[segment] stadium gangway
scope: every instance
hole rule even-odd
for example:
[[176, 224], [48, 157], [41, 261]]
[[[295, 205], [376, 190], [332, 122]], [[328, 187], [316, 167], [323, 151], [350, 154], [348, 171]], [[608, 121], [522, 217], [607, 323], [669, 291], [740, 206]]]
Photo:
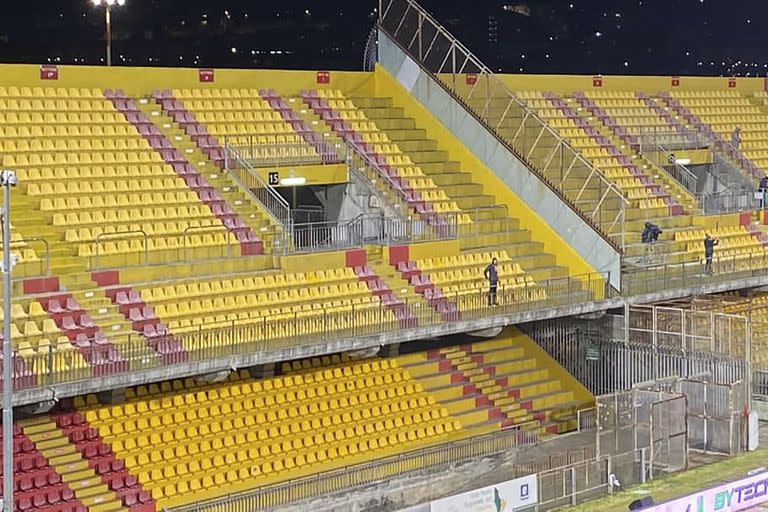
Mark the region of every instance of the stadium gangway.
[[[755, 195], [757, 188], [715, 148], [713, 143], [705, 140], [699, 134], [686, 131], [684, 132], [645, 134], [640, 136], [638, 143], [638, 151], [652, 163], [665, 171], [696, 197], [699, 207], [699, 212], [704, 214], [727, 213], [754, 210], [761, 206]], [[697, 149], [702, 147], [710, 149], [713, 157], [712, 170], [708, 173], [704, 185], [700, 184], [698, 179], [686, 166], [675, 159], [673, 149]]]
[[290, 204], [275, 189], [273, 184], [266, 182], [248, 159], [243, 157], [238, 146], [233, 146], [225, 140], [224, 153], [224, 170], [233, 177], [243, 190], [254, 198], [274, 220], [288, 232], [292, 232], [292, 214]]
[[[433, 77], [464, 108], [473, 115], [542, 181], [546, 184], [575, 212], [618, 249], [625, 246], [626, 214], [629, 203], [619, 188], [604, 176], [602, 172], [587, 160], [508, 88], [498, 77], [414, 0], [379, 0], [379, 28], [421, 67]], [[582, 186], [570, 189], [575, 179]], [[473, 77], [471, 82], [464, 80], [468, 76]], [[596, 199], [590, 197], [596, 193]]]

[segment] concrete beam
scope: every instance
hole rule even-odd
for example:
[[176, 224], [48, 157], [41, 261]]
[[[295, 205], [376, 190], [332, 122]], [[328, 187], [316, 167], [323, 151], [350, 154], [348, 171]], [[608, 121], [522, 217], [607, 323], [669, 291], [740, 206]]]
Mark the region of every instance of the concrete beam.
[[13, 397], [14, 406], [29, 404], [161, 381], [190, 377], [224, 371], [355, 350], [362, 350], [411, 341], [556, 318], [587, 314], [619, 308], [629, 305], [651, 303], [693, 296], [768, 285], [768, 276], [763, 276], [681, 289], [671, 290], [625, 298], [619, 297], [606, 300], [518, 313], [501, 314], [475, 319], [413, 328], [378, 334], [258, 352], [258, 353], [241, 354], [209, 360], [192, 362], [77, 381], [59, 383], [45, 387], [15, 391]]

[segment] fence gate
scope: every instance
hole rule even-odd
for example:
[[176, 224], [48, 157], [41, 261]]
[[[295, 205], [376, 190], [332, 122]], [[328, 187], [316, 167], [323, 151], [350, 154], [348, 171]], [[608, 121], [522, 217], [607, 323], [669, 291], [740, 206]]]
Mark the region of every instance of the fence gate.
[[658, 469], [666, 473], [687, 469], [688, 432], [687, 401], [685, 396], [672, 396], [665, 399], [651, 403], [650, 413], [650, 430], [651, 452], [650, 468], [652, 473]]
[[744, 412], [747, 400], [743, 380], [729, 385], [693, 380], [681, 380], [678, 385], [679, 392], [688, 396], [689, 436], [690, 449], [733, 455], [741, 452], [745, 449], [745, 429]]
[[629, 452], [637, 448], [635, 410], [634, 401], [631, 393], [622, 392], [596, 397], [596, 440], [598, 457]]

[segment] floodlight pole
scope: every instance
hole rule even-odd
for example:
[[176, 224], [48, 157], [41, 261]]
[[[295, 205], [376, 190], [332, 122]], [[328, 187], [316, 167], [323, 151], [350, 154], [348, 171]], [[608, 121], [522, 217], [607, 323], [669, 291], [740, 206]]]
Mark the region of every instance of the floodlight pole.
[[111, 19], [111, 8], [108, 2], [105, 7], [106, 36], [106, 62], [108, 67], [112, 65], [112, 42]]
[[3, 280], [3, 309], [4, 313], [3, 330], [3, 349], [2, 374], [3, 378], [2, 404], [3, 464], [3, 512], [13, 512], [13, 483], [14, 479], [13, 462], [13, 424], [12, 391], [13, 365], [12, 342], [10, 333], [11, 319], [11, 270], [12, 266], [10, 250], [10, 203], [11, 171], [3, 170], [0, 175], [0, 179], [3, 190], [2, 226], [3, 256], [2, 266]]

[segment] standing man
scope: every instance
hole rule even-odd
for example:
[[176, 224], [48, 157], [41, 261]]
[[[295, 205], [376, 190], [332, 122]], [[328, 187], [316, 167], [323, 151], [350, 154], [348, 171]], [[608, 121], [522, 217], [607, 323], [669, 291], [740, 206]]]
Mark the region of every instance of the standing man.
[[741, 130], [739, 126], [737, 126], [734, 130], [732, 134], [731, 141], [732, 145], [735, 149], [739, 149], [741, 141], [742, 141], [741, 136]]
[[490, 306], [498, 306], [496, 295], [497, 293], [498, 277], [498, 262], [496, 257], [494, 257], [489, 265], [484, 269], [484, 277], [489, 281], [488, 304]]
[[715, 239], [711, 238], [709, 234], [706, 234], [704, 241], [705, 257], [705, 273], [710, 275], [713, 273], [712, 268], [712, 263], [713, 257], [714, 247], [719, 244], [719, 239]]
[[768, 194], [768, 176], [763, 176], [760, 180], [758, 189], [760, 200], [759, 199], [760, 209], [764, 209], [768, 208], [768, 204], [766, 204], [766, 194]]

